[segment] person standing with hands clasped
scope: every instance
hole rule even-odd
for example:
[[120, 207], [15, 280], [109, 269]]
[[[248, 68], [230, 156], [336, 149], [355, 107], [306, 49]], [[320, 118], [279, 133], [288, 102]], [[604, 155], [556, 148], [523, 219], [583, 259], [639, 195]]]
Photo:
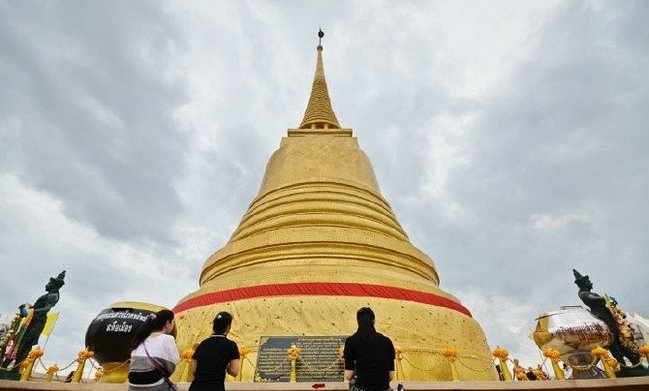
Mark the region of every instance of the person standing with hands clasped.
[[192, 357], [192, 362], [194, 378], [189, 387], [189, 391], [224, 391], [225, 373], [235, 377], [239, 374], [240, 366], [238, 345], [234, 342], [226, 337], [231, 328], [232, 316], [229, 312], [219, 312], [213, 320], [213, 334], [201, 342], [197, 347]]
[[362, 307], [357, 312], [358, 330], [345, 340], [343, 357], [344, 361], [344, 373], [345, 379], [353, 383], [349, 390], [354, 391], [385, 391], [390, 390], [390, 381], [394, 380], [395, 370], [394, 364], [395, 356], [394, 345], [390, 339], [375, 330], [375, 316], [370, 307]]
[[150, 315], [136, 333], [132, 345], [130, 369], [128, 377], [129, 383], [128, 391], [170, 391], [174, 386], [168, 378], [174, 371], [179, 360], [179, 356], [176, 346], [174, 337], [170, 334], [174, 328], [174, 315], [172, 311], [164, 309]]

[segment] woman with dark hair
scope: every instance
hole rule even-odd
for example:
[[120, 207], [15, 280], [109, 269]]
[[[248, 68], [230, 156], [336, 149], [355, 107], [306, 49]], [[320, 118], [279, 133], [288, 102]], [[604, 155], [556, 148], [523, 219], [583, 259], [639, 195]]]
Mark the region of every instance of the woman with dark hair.
[[173, 373], [179, 360], [179, 356], [176, 346], [174, 337], [170, 334], [174, 328], [174, 315], [172, 311], [164, 309], [149, 316], [143, 325], [137, 330], [131, 345], [131, 360], [128, 378], [129, 382], [129, 391], [169, 391], [173, 386], [168, 377]]
[[219, 312], [213, 320], [213, 334], [201, 342], [197, 347], [192, 357], [193, 361], [193, 370], [194, 378], [189, 387], [189, 391], [225, 391], [224, 385], [226, 372], [235, 378], [239, 373], [240, 367], [239, 357], [240, 358], [238, 346], [235, 342], [226, 337], [231, 328], [232, 316], [229, 312]]
[[390, 389], [390, 383], [394, 378], [394, 370], [395, 350], [391, 340], [375, 330], [375, 316], [370, 307], [363, 307], [357, 311], [358, 330], [345, 340], [343, 357], [344, 361], [344, 378], [354, 384], [349, 388], [353, 391], [385, 391]]

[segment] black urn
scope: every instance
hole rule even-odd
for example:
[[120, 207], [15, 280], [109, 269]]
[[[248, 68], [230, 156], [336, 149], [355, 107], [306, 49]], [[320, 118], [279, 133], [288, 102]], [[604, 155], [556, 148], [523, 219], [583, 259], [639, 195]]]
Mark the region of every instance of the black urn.
[[[130, 344], [137, 331], [144, 323], [149, 315], [165, 308], [165, 307], [147, 303], [137, 302], [119, 302], [111, 304], [108, 308], [101, 311], [90, 324], [85, 335], [86, 348], [95, 353], [93, 357], [102, 367], [105, 374], [101, 382], [114, 383], [122, 383], [126, 381], [128, 373], [128, 361], [130, 357]], [[171, 335], [176, 333], [175, 327]]]

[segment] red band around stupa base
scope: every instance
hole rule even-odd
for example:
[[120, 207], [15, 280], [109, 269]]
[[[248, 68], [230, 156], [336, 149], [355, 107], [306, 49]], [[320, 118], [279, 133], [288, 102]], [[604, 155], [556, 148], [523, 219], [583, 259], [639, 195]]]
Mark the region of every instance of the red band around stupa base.
[[299, 283], [262, 285], [230, 289], [196, 296], [178, 304], [174, 307], [173, 312], [177, 313], [198, 307], [220, 303], [263, 297], [292, 296], [319, 296], [374, 297], [409, 301], [447, 308], [461, 313], [472, 318], [469, 310], [457, 302], [439, 295], [407, 289], [389, 286], [349, 283], [307, 282], [309, 283]]

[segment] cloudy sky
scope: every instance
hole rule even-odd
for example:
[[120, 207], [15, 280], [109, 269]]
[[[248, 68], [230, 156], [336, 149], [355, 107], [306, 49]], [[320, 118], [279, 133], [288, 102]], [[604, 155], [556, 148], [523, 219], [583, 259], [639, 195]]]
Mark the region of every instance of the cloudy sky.
[[649, 316], [646, 286], [648, 273], [649, 115], [649, 1], [401, 1], [397, 2], [331, 1], [164, 2], [160, 1], [0, 1], [0, 264], [0, 311], [7, 320], [21, 303], [35, 301], [50, 276], [68, 270], [57, 308], [62, 315], [46, 347], [45, 362], [69, 363], [83, 347], [86, 326], [108, 304], [124, 300], [143, 301], [173, 307], [181, 297], [197, 288], [202, 262], [226, 243], [259, 188], [266, 163], [287, 129], [299, 126], [308, 99], [315, 66], [318, 27], [324, 29], [324, 66], [333, 107], [342, 126], [351, 128], [374, 165], [380, 188], [415, 245], [434, 259], [443, 289], [457, 296], [484, 328], [490, 347], [504, 346], [526, 366], [541, 362], [539, 351], [528, 337], [538, 315], [580, 303], [571, 268], [591, 276], [596, 292], [612, 294], [628, 312]]

